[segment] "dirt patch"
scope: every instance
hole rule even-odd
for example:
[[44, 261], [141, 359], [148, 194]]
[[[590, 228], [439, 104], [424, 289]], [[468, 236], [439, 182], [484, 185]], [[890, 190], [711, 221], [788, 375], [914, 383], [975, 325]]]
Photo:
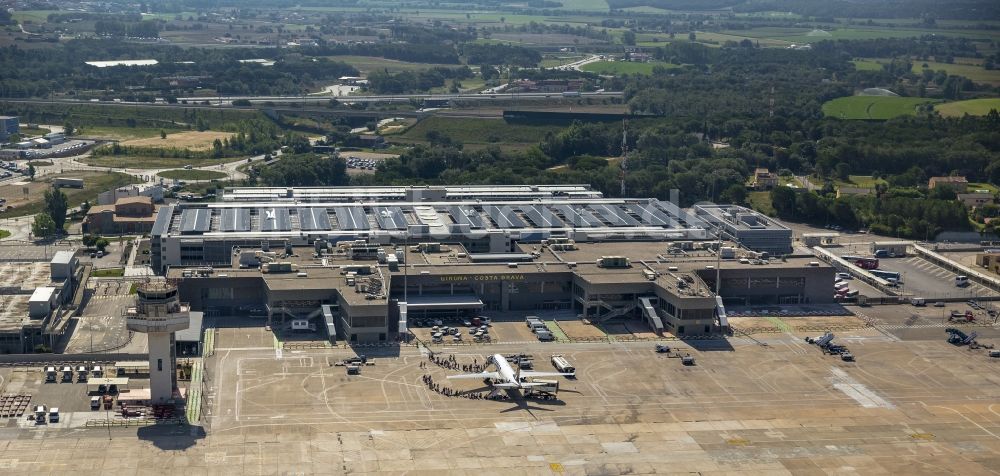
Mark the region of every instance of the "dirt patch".
[[569, 338], [574, 339], [587, 339], [606, 338], [605, 334], [600, 329], [593, 325], [585, 323], [581, 321], [557, 321], [558, 325]]
[[631, 321], [624, 324], [625, 326], [635, 337], [643, 339], [650, 339], [659, 337], [656, 333], [652, 331], [646, 323], [641, 321]]
[[121, 145], [125, 146], [185, 148], [193, 150], [206, 150], [211, 148], [213, 141], [217, 139], [221, 140], [232, 136], [232, 133], [211, 131], [188, 131], [168, 134], [165, 139], [159, 137], [135, 139], [122, 142]]

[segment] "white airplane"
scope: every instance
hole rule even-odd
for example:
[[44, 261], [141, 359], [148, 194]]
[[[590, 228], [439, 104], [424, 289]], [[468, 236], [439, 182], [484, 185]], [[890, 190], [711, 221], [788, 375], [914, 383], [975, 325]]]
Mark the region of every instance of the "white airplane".
[[503, 355], [499, 354], [495, 354], [489, 358], [489, 362], [496, 366], [497, 370], [493, 372], [486, 371], [478, 373], [453, 375], [447, 376], [448, 379], [488, 379], [493, 381], [492, 387], [506, 389], [519, 389], [547, 385], [546, 383], [538, 382], [526, 382], [521, 380], [525, 378], [561, 376], [573, 376], [573, 373], [550, 372], [526, 371], [521, 371], [520, 368], [514, 369]]

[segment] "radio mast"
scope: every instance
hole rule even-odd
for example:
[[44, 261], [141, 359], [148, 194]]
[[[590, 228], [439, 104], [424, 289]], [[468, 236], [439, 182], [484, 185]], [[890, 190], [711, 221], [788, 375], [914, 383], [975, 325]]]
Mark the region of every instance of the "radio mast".
[[621, 198], [625, 198], [626, 194], [626, 177], [628, 168], [627, 157], [628, 150], [627, 137], [627, 119], [623, 119], [622, 153], [622, 160], [620, 166], [620, 192]]

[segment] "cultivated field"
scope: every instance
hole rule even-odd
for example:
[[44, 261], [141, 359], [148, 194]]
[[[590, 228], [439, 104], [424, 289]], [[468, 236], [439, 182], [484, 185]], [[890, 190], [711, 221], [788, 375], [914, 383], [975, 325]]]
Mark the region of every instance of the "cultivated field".
[[128, 140], [120, 144], [124, 146], [155, 147], [187, 148], [193, 150], [206, 150], [211, 148], [213, 141], [217, 139], [221, 140], [232, 136], [232, 133], [212, 131], [187, 131], [168, 134], [165, 140], [159, 136]]
[[988, 99], [977, 99], [947, 103], [935, 106], [935, 110], [939, 112], [942, 116], [948, 116], [952, 117], [965, 115], [966, 114], [979, 116], [988, 114], [991, 109], [1000, 110], [1000, 98], [992, 98]]
[[930, 99], [920, 98], [877, 96], [853, 96], [834, 99], [824, 104], [822, 109], [826, 116], [844, 119], [865, 119], [883, 120], [905, 115], [915, 115], [917, 105], [935, 101]]

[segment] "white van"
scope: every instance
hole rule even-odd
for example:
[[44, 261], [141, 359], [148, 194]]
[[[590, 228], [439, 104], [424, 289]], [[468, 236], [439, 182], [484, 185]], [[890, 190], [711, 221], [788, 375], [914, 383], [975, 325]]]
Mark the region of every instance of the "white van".
[[964, 287], [969, 285], [969, 281], [967, 276], [963, 275], [959, 275], [955, 277], [955, 286], [960, 287]]

